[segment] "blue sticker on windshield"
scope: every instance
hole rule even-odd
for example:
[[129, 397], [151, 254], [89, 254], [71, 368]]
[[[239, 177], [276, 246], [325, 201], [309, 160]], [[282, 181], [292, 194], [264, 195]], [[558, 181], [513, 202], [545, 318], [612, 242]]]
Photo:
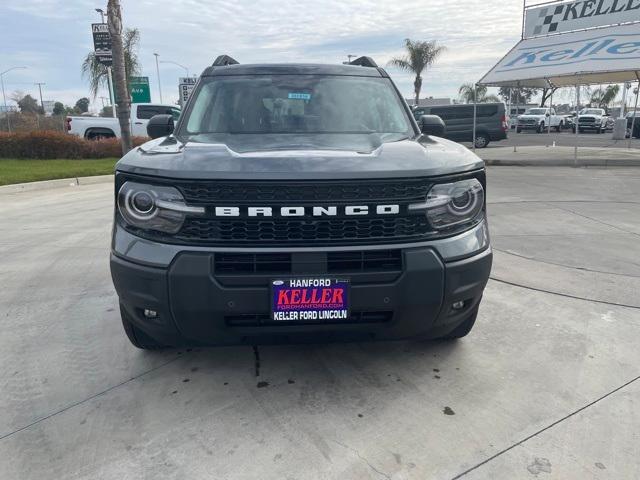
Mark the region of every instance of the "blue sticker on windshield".
[[311, 94], [305, 93], [289, 93], [288, 96], [289, 99], [293, 99], [310, 100], [311, 98]]

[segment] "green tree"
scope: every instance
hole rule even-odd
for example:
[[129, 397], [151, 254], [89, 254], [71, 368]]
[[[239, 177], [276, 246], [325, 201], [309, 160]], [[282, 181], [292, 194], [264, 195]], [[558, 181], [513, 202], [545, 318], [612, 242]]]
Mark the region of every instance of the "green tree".
[[414, 84], [415, 100], [415, 104], [419, 106], [419, 98], [423, 82], [422, 73], [435, 62], [438, 57], [445, 51], [446, 46], [438, 45], [436, 41], [417, 41], [406, 38], [405, 45], [407, 55], [391, 59], [389, 65], [400, 69], [401, 70], [415, 74]]
[[[478, 85], [475, 94], [477, 96], [476, 103], [497, 103], [501, 101], [497, 96], [492, 94], [488, 94], [488, 90], [486, 86]], [[468, 104], [474, 102], [474, 84], [469, 83], [465, 83], [460, 87], [458, 92], [462, 101]]]
[[[109, 85], [107, 80], [108, 74], [107, 67], [100, 63], [94, 52], [90, 52], [85, 58], [82, 64], [82, 75], [88, 81], [91, 94], [95, 98], [100, 88]], [[140, 38], [140, 34], [137, 28], [125, 29], [123, 36], [123, 44], [125, 60], [125, 66], [127, 85], [131, 76], [136, 76], [140, 74], [141, 68], [138, 56], [138, 49]]]
[[32, 95], [27, 94], [17, 101], [18, 106], [22, 113], [40, 113], [41, 109], [36, 99], [31, 96]]
[[75, 106], [75, 107], [80, 113], [84, 113], [88, 112], [88, 110], [90, 102], [88, 98], [84, 97], [81, 98], [76, 101]]
[[520, 88], [504, 87], [500, 87], [498, 94], [505, 102], [508, 102], [511, 95], [511, 104], [523, 105], [531, 102], [532, 97], [538, 93], [538, 89], [532, 88]]
[[619, 93], [620, 87], [617, 83], [614, 85], [610, 85], [605, 88], [600, 88], [594, 91], [591, 95], [591, 105], [595, 104], [602, 108], [607, 108], [613, 101]]
[[55, 102], [54, 107], [52, 113], [54, 115], [62, 115], [65, 113], [65, 109], [64, 105], [60, 102]]

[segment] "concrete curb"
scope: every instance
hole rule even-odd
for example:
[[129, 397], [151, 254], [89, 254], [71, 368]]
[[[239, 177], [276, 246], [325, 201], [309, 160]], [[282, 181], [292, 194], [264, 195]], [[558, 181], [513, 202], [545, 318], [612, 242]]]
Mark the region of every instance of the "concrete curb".
[[574, 160], [562, 159], [484, 159], [485, 166], [543, 166], [582, 167], [640, 167], [640, 160], [632, 159], [590, 159], [578, 159], [577, 165]]
[[70, 178], [49, 180], [8, 185], [4, 186], [0, 186], [0, 194], [12, 194], [24, 192], [30, 192], [42, 190], [89, 185], [114, 182], [114, 175], [98, 175], [100, 176], [80, 177], [74, 177]]

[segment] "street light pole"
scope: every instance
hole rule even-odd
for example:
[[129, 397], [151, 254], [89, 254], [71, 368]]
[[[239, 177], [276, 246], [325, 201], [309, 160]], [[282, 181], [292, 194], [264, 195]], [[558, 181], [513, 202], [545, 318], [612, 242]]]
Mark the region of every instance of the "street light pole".
[[155, 58], [156, 62], [157, 78], [158, 82], [158, 86], [160, 101], [160, 103], [164, 103], [163, 102], [160, 77], [159, 68], [159, 61], [158, 59], [159, 55], [158, 53], [154, 53]]
[[94, 10], [99, 13], [101, 16], [101, 23], [105, 23], [104, 20], [104, 13], [103, 9], [97, 8]]
[[12, 67], [0, 73], [0, 83], [2, 91], [5, 113], [7, 120], [7, 124], [8, 132], [11, 133], [10, 117], [7, 104], [3, 78], [5, 74], [13, 70], [20, 69], [25, 69], [28, 67], [21, 66], [16, 67]]
[[166, 63], [175, 65], [185, 70], [187, 78], [188, 77], [189, 77], [189, 68], [177, 62], [168, 60], [163, 60], [165, 61], [161, 61], [158, 63]]

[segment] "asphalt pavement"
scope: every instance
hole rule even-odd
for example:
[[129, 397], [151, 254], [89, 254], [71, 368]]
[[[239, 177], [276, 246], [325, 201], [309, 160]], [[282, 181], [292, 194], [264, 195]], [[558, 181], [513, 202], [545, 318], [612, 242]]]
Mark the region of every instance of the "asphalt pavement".
[[0, 195], [0, 365], [0, 479], [316, 479], [640, 479], [640, 350], [637, 343], [640, 336], [640, 168], [488, 167], [489, 217], [496, 260], [475, 328], [469, 336], [457, 342], [404, 342], [301, 346], [233, 347], [145, 352], [132, 348], [121, 329], [117, 300], [107, 269], [114, 187], [108, 183]]
[[[602, 134], [592, 133], [585, 132], [577, 136], [569, 130], [558, 133], [554, 131], [550, 133], [537, 133], [533, 131], [524, 131], [520, 133], [516, 133], [514, 129], [508, 132], [508, 139], [490, 143], [488, 149], [500, 147], [527, 146], [544, 146], [556, 144], [556, 146], [567, 146], [574, 147], [577, 141], [580, 147], [628, 148], [629, 143], [629, 139], [623, 140], [612, 140], [612, 132], [606, 132]], [[640, 139], [634, 138], [631, 142], [632, 148], [640, 148]]]

